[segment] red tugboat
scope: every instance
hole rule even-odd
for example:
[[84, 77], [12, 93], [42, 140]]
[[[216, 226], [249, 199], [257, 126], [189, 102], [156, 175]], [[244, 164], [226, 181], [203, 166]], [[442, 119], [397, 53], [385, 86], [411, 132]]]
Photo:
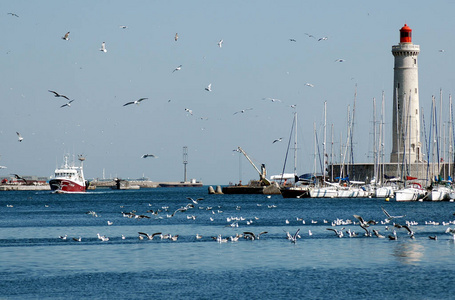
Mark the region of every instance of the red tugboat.
[[69, 156], [65, 155], [64, 160], [64, 165], [61, 167], [56, 169], [54, 176], [49, 182], [51, 190], [55, 193], [78, 193], [85, 192], [89, 186], [89, 182], [84, 179], [83, 170], [83, 162], [85, 158], [79, 154], [78, 159], [80, 162], [80, 166], [78, 167], [74, 165], [74, 161], [71, 165], [68, 162], [68, 157]]

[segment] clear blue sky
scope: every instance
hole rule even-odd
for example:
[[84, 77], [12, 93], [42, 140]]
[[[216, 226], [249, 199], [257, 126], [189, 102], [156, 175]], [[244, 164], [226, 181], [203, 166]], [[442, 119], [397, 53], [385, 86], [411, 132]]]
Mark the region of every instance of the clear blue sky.
[[[87, 178], [102, 177], [104, 168], [106, 177], [138, 178], [143, 175], [155, 181], [179, 181], [183, 179], [182, 146], [188, 146], [188, 177], [201, 180], [206, 184], [225, 184], [239, 181], [239, 156], [232, 150], [240, 146], [249, 153], [257, 165], [266, 164], [269, 175], [281, 173], [294, 112], [290, 105], [297, 104], [299, 123], [299, 173], [311, 172], [313, 168], [313, 122], [322, 142], [323, 104], [327, 100], [328, 129], [334, 123], [335, 149], [339, 154], [340, 134], [346, 137], [347, 106], [353, 104], [355, 87], [357, 83], [357, 107], [354, 134], [356, 162], [370, 162], [372, 147], [372, 99], [379, 101], [384, 90], [386, 101], [386, 156], [388, 160], [391, 147], [391, 124], [393, 76], [393, 59], [391, 47], [399, 42], [399, 30], [406, 22], [413, 30], [413, 42], [421, 47], [419, 62], [420, 101], [428, 124], [431, 99], [442, 88], [445, 104], [453, 91], [454, 77], [454, 1], [399, 1], [71, 1], [2, 1], [0, 8], [0, 25], [2, 29], [0, 85], [1, 102], [0, 117], [0, 164], [9, 168], [0, 170], [0, 176], [10, 174], [50, 176], [63, 159], [65, 153], [86, 155], [85, 174]], [[241, 163], [241, 178], [244, 182], [258, 177], [256, 172], [243, 157]], [[47, 90], [54, 90], [75, 100], [70, 107], [59, 108], [65, 103], [64, 98], [56, 98]], [[143, 97], [149, 98], [138, 105], [122, 105]], [[141, 159], [143, 153], [156, 154], [158, 158]], [[308, 37], [305, 33], [328, 39], [321, 41]], [[283, 100], [279, 103], [261, 99], [269, 97]], [[20, 144], [17, 140], [16, 130], [25, 138]], [[107, 53], [99, 51], [102, 42], [106, 43]], [[60, 38], [70, 30], [69, 42]], [[254, 108], [244, 113], [233, 114], [245, 108]], [[212, 92], [203, 90], [210, 82]], [[272, 144], [280, 136], [284, 142]], [[216, 44], [223, 38], [222, 49]], [[184, 111], [191, 108], [193, 116]], [[181, 70], [172, 72], [180, 64]], [[175, 32], [180, 36], [174, 41]]]

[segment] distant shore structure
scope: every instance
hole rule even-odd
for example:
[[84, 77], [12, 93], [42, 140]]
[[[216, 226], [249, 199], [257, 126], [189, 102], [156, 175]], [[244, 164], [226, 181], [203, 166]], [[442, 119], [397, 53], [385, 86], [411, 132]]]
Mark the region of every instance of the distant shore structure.
[[392, 128], [393, 138], [392, 151], [390, 157], [390, 163], [401, 163], [405, 160], [409, 164], [422, 162], [422, 158], [420, 136], [420, 115], [417, 56], [420, 54], [420, 46], [412, 44], [412, 30], [406, 23], [400, 30], [400, 44], [392, 46], [392, 53], [394, 57], [394, 72], [393, 95], [393, 124]]

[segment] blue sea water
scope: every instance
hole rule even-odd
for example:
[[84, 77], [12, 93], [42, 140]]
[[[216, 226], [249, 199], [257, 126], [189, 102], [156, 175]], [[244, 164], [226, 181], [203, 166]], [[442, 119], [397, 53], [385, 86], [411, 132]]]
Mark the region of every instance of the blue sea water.
[[[120, 191], [98, 190], [82, 194], [52, 194], [48, 192], [1, 192], [0, 200], [0, 299], [39, 299], [44, 298], [67, 299], [140, 299], [145, 298], [168, 299], [347, 299], [355, 297], [366, 299], [455, 299], [454, 270], [455, 241], [445, 230], [454, 224], [442, 224], [455, 220], [455, 202], [413, 202], [403, 203], [378, 199], [284, 199], [278, 195], [209, 195], [206, 187], [196, 188], [162, 188]], [[357, 224], [332, 226], [332, 222], [338, 219], [355, 221], [353, 214], [361, 215], [364, 219], [380, 221], [385, 219], [381, 206], [393, 215], [406, 215], [394, 222], [404, 224], [406, 220], [419, 223], [411, 226], [416, 236], [412, 240], [404, 229], [396, 229], [398, 237], [397, 241], [364, 236], [364, 232]], [[256, 241], [241, 239], [237, 242], [217, 243], [211, 236], [229, 237], [245, 231], [258, 232], [268, 231]], [[138, 239], [138, 232], [180, 235], [177, 241], [163, 240], [156, 236], [153, 240]], [[166, 216], [191, 202], [186, 197], [205, 198], [184, 212], [177, 212], [170, 218]], [[359, 236], [338, 238], [329, 228], [343, 229], [357, 232]], [[384, 235], [392, 234], [393, 225], [378, 224], [370, 226]], [[125, 218], [121, 212], [133, 212], [150, 216], [150, 219]], [[295, 233], [299, 228], [301, 238], [294, 244], [287, 240], [285, 232]], [[109, 237], [109, 241], [103, 242], [97, 238], [97, 233]], [[155, 215], [148, 213], [149, 209], [162, 211]], [[438, 240], [429, 240], [430, 236], [437, 235]], [[97, 217], [86, 213], [93, 210]], [[74, 241], [73, 238], [81, 237], [81, 242]], [[196, 239], [196, 234], [203, 235], [202, 239]], [[64, 235], [69, 237], [65, 240], [59, 239]], [[237, 222], [231, 218], [243, 218]]]

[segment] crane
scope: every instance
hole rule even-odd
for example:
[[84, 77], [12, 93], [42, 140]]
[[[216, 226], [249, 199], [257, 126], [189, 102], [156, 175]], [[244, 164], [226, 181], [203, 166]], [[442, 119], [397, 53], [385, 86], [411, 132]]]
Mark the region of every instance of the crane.
[[239, 153], [240, 151], [252, 165], [256, 170], [259, 173], [260, 179], [264, 184], [264, 185], [268, 186], [272, 183], [266, 178], [266, 171], [265, 164], [262, 164], [261, 167], [261, 171], [260, 171], [249, 157], [245, 151], [239, 146], [238, 149]]

